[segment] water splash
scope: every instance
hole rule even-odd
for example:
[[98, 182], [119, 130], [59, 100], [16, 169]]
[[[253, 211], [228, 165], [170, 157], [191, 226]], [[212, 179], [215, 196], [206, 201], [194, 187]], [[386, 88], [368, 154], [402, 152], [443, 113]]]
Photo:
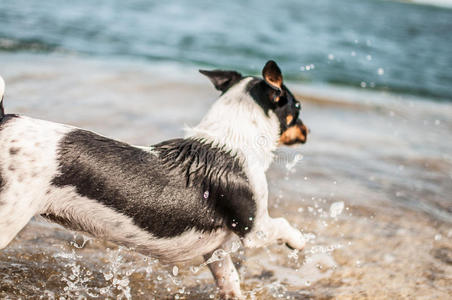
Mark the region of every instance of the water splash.
[[58, 298], [62, 300], [65, 299], [83, 298], [87, 294], [89, 297], [96, 298], [100, 296], [91, 288], [86, 285], [92, 278], [92, 271], [87, 270], [76, 262], [83, 257], [81, 255], [77, 255], [74, 248], [71, 253], [58, 253], [52, 256], [55, 258], [62, 258], [70, 261], [63, 265], [70, 269], [70, 273], [63, 271], [62, 275], [61, 280], [66, 283], [66, 287], [63, 288], [64, 293]]
[[131, 290], [129, 284], [130, 280], [128, 279], [135, 270], [130, 263], [123, 262], [123, 256], [120, 254], [123, 248], [119, 247], [117, 251], [113, 251], [109, 249], [107, 249], [108, 254], [107, 255], [108, 261], [111, 262], [108, 266], [108, 270], [103, 272], [104, 277], [106, 281], [110, 283], [109, 285], [105, 287], [100, 289], [100, 293], [105, 296], [110, 296], [115, 292], [117, 299], [131, 299]]
[[231, 245], [231, 247], [229, 251], [227, 251], [223, 249], [218, 249], [214, 251], [209, 259], [208, 259], [203, 263], [197, 266], [191, 266], [190, 268], [191, 272], [195, 274], [199, 272], [200, 269], [210, 264], [215, 262], [224, 260], [226, 256], [236, 252], [240, 249], [241, 245], [242, 244], [238, 241], [233, 241]]
[[297, 163], [303, 159], [303, 155], [301, 154], [297, 154], [293, 157], [295, 158], [291, 161], [286, 163], [285, 168], [286, 166], [287, 171], [292, 172]]

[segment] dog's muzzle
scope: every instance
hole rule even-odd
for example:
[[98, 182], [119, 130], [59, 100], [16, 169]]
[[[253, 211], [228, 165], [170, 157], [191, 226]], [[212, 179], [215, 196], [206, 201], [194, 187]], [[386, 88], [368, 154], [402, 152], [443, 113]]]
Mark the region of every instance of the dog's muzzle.
[[280, 139], [280, 143], [286, 145], [291, 145], [299, 143], [303, 144], [305, 143], [307, 139], [308, 129], [303, 123], [300, 119], [297, 119], [296, 123], [293, 125], [287, 128], [281, 135]]

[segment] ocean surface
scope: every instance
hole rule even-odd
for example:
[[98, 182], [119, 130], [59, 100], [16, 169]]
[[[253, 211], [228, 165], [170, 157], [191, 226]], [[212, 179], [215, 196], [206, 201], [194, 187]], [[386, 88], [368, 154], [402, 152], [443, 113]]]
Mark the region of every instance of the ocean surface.
[[[281, 65], [287, 79], [297, 82], [325, 83], [423, 96], [442, 101], [452, 101], [452, 8], [399, 2], [375, 0], [297, 0], [275, 1], [247, 0], [216, 1], [198, 0], [189, 1], [117, 0], [84, 0], [70, 1], [48, 0], [0, 1], [0, 52], [74, 53], [80, 55], [142, 59], [147, 63], [159, 61], [175, 62], [202, 67], [236, 69], [249, 73], [260, 73], [261, 66], [271, 57]], [[446, 4], [451, 2], [425, 0], [427, 4]]]
[[[240, 249], [232, 255], [240, 274], [246, 299], [449, 299], [452, 294], [452, 51], [451, 38], [452, 10], [443, 6], [450, 2], [427, 0], [420, 4], [374, 0], [312, 1], [198, 1], [183, 2], [78, 0], [70, 1], [0, 1], [0, 75], [6, 80], [5, 111], [72, 125], [136, 145], [149, 145], [184, 135], [183, 127], [196, 125], [219, 95], [207, 78], [198, 73], [199, 68], [223, 68], [240, 70], [245, 74], [259, 74], [267, 59], [273, 58], [280, 64], [288, 86], [304, 106], [301, 117], [311, 131], [306, 145], [279, 148], [275, 161], [268, 171], [270, 216], [286, 218], [303, 232], [308, 241], [305, 251], [297, 253], [279, 245], [258, 249]], [[207, 268], [200, 259], [183, 264], [166, 265], [128, 249], [65, 229], [37, 217], [0, 254], [0, 299], [218, 299], [218, 293]]]

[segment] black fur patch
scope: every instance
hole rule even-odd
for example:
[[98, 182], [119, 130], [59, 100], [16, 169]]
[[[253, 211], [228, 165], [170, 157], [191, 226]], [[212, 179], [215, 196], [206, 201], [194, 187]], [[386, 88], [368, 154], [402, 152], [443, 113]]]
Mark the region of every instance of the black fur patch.
[[4, 115], [3, 99], [3, 95], [0, 100], [0, 120], [4, 117], [5, 113]]
[[10, 155], [16, 155], [20, 150], [20, 148], [16, 147], [11, 147], [9, 150]]
[[214, 84], [215, 88], [223, 93], [224, 93], [232, 86], [238, 82], [243, 78], [241, 74], [235, 71], [217, 70], [207, 71], [209, 70], [199, 70], [200, 73], [208, 77], [210, 81]]
[[192, 228], [205, 232], [226, 226], [241, 236], [252, 228], [256, 207], [248, 181], [239, 161], [223, 150], [193, 139], [174, 139], [155, 145], [153, 149], [159, 155], [155, 155], [141, 149], [82, 130], [75, 130], [67, 135], [61, 142], [58, 149], [61, 175], [54, 178], [52, 183], [57, 186], [74, 186], [79, 194], [98, 201], [120, 213], [128, 216], [134, 220], [135, 224], [159, 237], [171, 237], [179, 235]]
[[285, 85], [283, 85], [282, 94], [279, 99], [281, 99], [276, 103], [270, 100], [273, 99], [275, 90], [269, 87], [267, 83], [263, 80], [259, 78], [255, 78], [249, 82], [246, 89], [257, 104], [262, 107], [263, 111], [268, 115], [268, 111], [271, 110], [276, 114], [279, 120], [280, 124], [280, 131], [281, 133], [288, 129], [288, 125], [286, 119], [288, 115], [291, 115], [294, 121], [298, 119], [300, 110], [296, 105], [297, 101], [298, 102], [290, 91]]
[[275, 110], [276, 104], [270, 101], [271, 96], [270, 94], [273, 90], [268, 87], [264, 80], [257, 78], [253, 78], [247, 85], [246, 89], [254, 100], [264, 111], [268, 115], [268, 110]]

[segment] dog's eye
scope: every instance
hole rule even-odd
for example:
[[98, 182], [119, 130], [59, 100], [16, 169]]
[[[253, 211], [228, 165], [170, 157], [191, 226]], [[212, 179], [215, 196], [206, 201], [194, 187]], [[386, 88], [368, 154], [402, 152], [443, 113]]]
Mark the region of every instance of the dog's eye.
[[298, 102], [295, 103], [295, 108], [298, 110], [302, 109], [301, 108], [301, 104]]

